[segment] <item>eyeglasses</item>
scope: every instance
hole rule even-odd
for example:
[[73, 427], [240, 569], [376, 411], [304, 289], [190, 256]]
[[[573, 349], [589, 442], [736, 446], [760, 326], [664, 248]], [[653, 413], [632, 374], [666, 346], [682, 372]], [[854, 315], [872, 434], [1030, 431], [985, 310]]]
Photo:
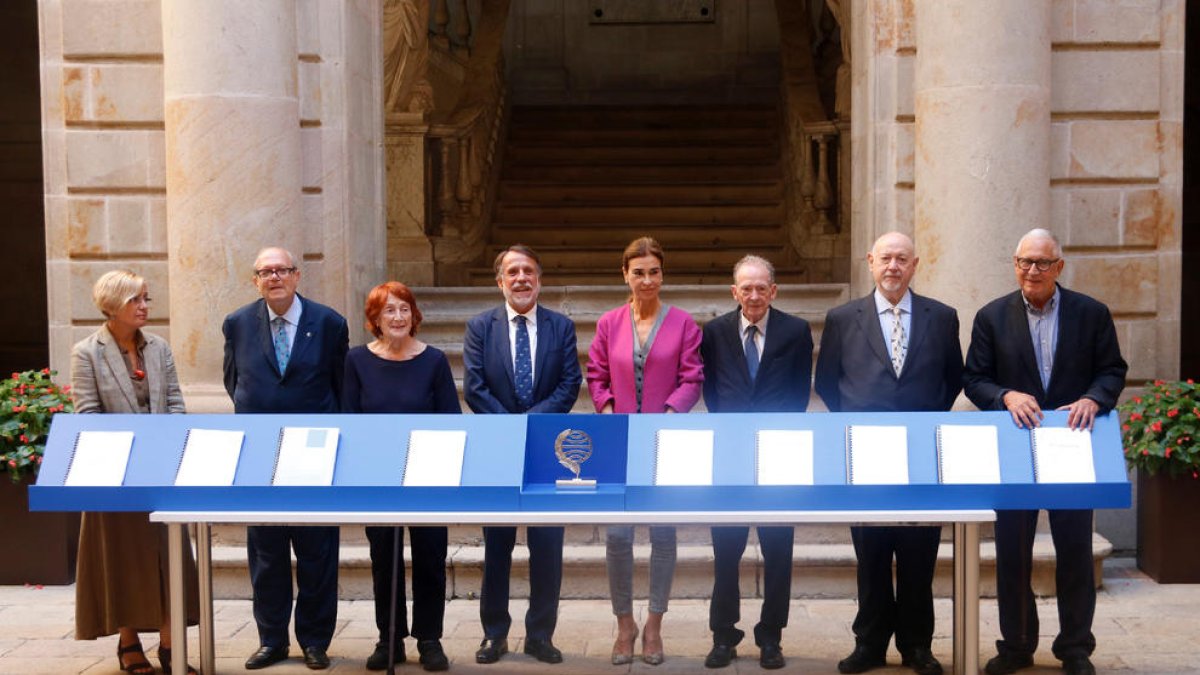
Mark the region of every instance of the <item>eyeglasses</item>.
[[1048, 271], [1052, 266], [1061, 260], [1061, 258], [1050, 259], [1046, 260], [1042, 259], [1033, 259], [1029, 258], [1015, 257], [1014, 260], [1017, 267], [1023, 271], [1027, 271], [1034, 267], [1039, 271], [1044, 272]]
[[271, 268], [257, 269], [254, 273], [256, 277], [262, 280], [270, 279], [273, 275], [285, 280], [297, 271], [297, 267], [282, 267], [280, 268]]

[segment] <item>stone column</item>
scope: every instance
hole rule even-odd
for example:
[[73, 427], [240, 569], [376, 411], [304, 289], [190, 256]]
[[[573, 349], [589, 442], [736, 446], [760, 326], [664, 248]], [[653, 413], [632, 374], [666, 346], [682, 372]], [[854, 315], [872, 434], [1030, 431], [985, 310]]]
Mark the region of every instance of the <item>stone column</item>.
[[1006, 0], [1000, 3], [971, 0], [916, 0], [915, 151], [915, 238], [921, 262], [914, 287], [957, 308], [965, 349], [976, 310], [989, 301], [1016, 288], [1010, 259], [1019, 236], [1033, 227], [1055, 227], [1050, 221], [1050, 164], [1051, 4], [1042, 0]]
[[230, 404], [222, 386], [222, 317], [257, 296], [251, 280], [253, 258], [260, 247], [281, 244], [300, 257], [304, 238], [301, 207], [302, 165], [297, 86], [297, 21], [293, 0], [168, 0], [162, 4], [164, 72], [171, 339], [177, 367], [190, 412], [229, 411]]

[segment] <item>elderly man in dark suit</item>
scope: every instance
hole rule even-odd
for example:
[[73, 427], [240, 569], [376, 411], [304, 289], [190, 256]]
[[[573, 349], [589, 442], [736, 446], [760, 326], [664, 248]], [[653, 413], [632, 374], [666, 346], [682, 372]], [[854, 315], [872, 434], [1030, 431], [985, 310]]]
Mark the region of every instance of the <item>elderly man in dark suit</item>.
[[[912, 292], [909, 287], [919, 261], [911, 238], [895, 232], [881, 235], [866, 258], [876, 286], [872, 294], [828, 311], [821, 340], [814, 387], [831, 412], [860, 412], [949, 411], [961, 389], [962, 365], [958, 318], [954, 308]], [[852, 527], [852, 538], [858, 560], [858, 612], [853, 625], [856, 641], [855, 650], [838, 664], [840, 673], [859, 673], [885, 665], [889, 640], [893, 635], [903, 663], [921, 675], [939, 675], [943, 669], [930, 650], [934, 623], [932, 587], [941, 527], [892, 527]], [[892, 589], [892, 558], [896, 560], [896, 582]]]
[[[538, 305], [541, 268], [536, 252], [524, 245], [515, 245], [498, 254], [494, 264], [497, 284], [504, 296], [506, 304], [473, 317], [467, 324], [464, 340], [464, 390], [466, 402], [474, 413], [569, 413], [577, 398], [582, 378], [578, 358], [575, 325], [568, 317]], [[562, 551], [564, 531], [562, 527], [526, 527], [530, 561], [530, 593], [524, 652], [545, 663], [561, 663], [563, 654], [551, 643], [556, 624], [562, 574]], [[484, 571], [479, 613], [485, 637], [476, 653], [476, 663], [494, 663], [508, 651], [507, 637], [512, 620], [508, 610], [511, 564], [516, 534], [516, 527], [486, 527]]]
[[[747, 255], [735, 265], [732, 294], [740, 307], [705, 324], [701, 352], [705, 365], [704, 398], [709, 412], [805, 412], [810, 395], [813, 345], [809, 323], [770, 306], [778, 294], [773, 265], [762, 257]], [[711, 529], [714, 554], [714, 582], [709, 621], [714, 644], [705, 661], [705, 667], [718, 668], [729, 665], [745, 632], [735, 627], [740, 617], [739, 563], [747, 543], [749, 527], [715, 527]], [[757, 533], [764, 560], [764, 590], [760, 619], [754, 629], [755, 644], [760, 648], [760, 665], [767, 670], [781, 668], [786, 664], [780, 645], [782, 631], [788, 621], [794, 529], [790, 527], [759, 527]]]
[[[966, 364], [965, 393], [982, 410], [1009, 410], [1016, 425], [1025, 429], [1038, 426], [1046, 408], [1068, 411], [1068, 427], [1091, 430], [1096, 415], [1111, 411], [1124, 386], [1127, 366], [1120, 353], [1114, 323], [1107, 307], [1094, 299], [1059, 286], [1056, 281], [1065, 264], [1060, 244], [1049, 230], [1034, 229], [1020, 239], [1014, 255], [1014, 269], [1019, 290], [992, 301], [976, 314]], [[1050, 510], [1048, 514], [1056, 555], [1056, 579], [1059, 631], [1051, 649], [1069, 675], [1090, 675], [1096, 671], [1089, 658], [1096, 645], [1091, 629], [1096, 600], [1092, 544], [1092, 510]], [[1033, 545], [1038, 513], [1035, 509], [998, 511], [995, 532], [997, 556], [997, 591], [1002, 639], [997, 642], [998, 655], [985, 664], [988, 675], [1006, 675], [1031, 666], [1038, 643], [1039, 623], [1030, 578]]]
[[[300, 296], [296, 291], [301, 274], [290, 252], [273, 246], [260, 251], [254, 263], [253, 281], [262, 298], [231, 313], [224, 321], [224, 383], [238, 413], [336, 413], [339, 409], [345, 356], [348, 349], [347, 321], [333, 309]], [[329, 667], [327, 652], [336, 622], [339, 535], [337, 527], [251, 526], [247, 533], [248, 562], [253, 590], [253, 608], [261, 646], [244, 664], [247, 669], [261, 669], [288, 657], [287, 629], [292, 607], [291, 548], [296, 557], [295, 633], [307, 667], [320, 670]]]

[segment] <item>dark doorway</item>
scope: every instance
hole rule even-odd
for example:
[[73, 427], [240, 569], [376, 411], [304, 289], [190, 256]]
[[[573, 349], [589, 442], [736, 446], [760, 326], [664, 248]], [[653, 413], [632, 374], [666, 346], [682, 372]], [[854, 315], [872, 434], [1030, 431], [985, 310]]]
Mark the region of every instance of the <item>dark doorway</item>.
[[5, 213], [0, 222], [0, 251], [4, 253], [5, 282], [0, 285], [0, 314], [4, 315], [0, 332], [0, 374], [29, 369], [40, 369], [48, 364], [46, 257], [40, 104], [38, 8], [36, 0], [13, 0], [0, 3], [0, 44], [6, 45], [0, 52], [0, 112], [0, 199]]

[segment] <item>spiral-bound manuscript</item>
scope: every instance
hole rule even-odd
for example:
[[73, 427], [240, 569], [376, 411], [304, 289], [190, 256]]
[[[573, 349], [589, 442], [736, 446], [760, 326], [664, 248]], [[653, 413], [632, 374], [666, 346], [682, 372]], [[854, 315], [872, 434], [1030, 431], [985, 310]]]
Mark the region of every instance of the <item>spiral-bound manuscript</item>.
[[714, 433], [711, 429], [705, 430], [659, 429], [656, 436], [654, 484], [660, 486], [706, 486], [713, 484], [713, 445]]
[[937, 430], [937, 443], [939, 482], [943, 484], [1000, 484], [1000, 474], [997, 427], [989, 425], [938, 425]]
[[1030, 434], [1033, 458], [1034, 477], [1037, 483], [1094, 483], [1096, 479], [1093, 452], [1091, 440], [1091, 432], [1086, 430], [1073, 430], [1063, 427], [1037, 427]]
[[272, 484], [278, 486], [330, 486], [332, 482], [339, 438], [339, 428], [283, 427], [281, 431], [274, 470]]
[[184, 448], [177, 470], [174, 485], [179, 486], [229, 486], [233, 484], [245, 435], [244, 431], [218, 430], [193, 428], [188, 430]]
[[114, 487], [123, 485], [134, 437], [133, 431], [80, 431], [77, 436], [74, 444], [64, 485], [71, 487], [79, 486]]
[[884, 426], [850, 425], [847, 429], [847, 461], [848, 483], [855, 485], [909, 484], [908, 466], [907, 428], [903, 426]]

